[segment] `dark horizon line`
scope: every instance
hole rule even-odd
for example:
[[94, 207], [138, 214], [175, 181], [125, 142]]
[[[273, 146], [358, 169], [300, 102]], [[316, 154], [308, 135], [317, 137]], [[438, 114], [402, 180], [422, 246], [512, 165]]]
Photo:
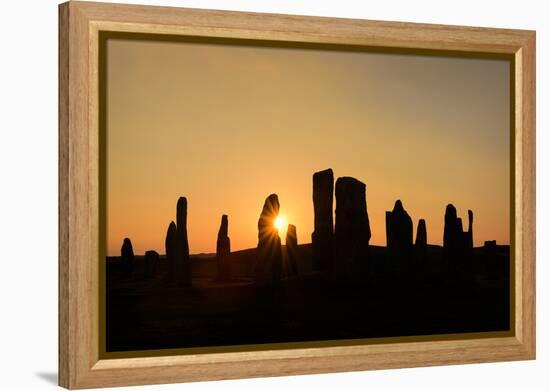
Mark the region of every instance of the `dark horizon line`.
[[[217, 252], [213, 251], [214, 252], [210, 252], [190, 253], [189, 255], [190, 257], [195, 256], [210, 256], [215, 257]], [[235, 254], [233, 253], [248, 251], [257, 249], [257, 247], [249, 247], [251, 248], [246, 248], [233, 251], [229, 254]], [[388, 245], [379, 245], [369, 244], [369, 247], [384, 248], [388, 249]], [[105, 258], [119, 258], [122, 256], [119, 254], [111, 255], [107, 254]], [[428, 242], [427, 247], [437, 247], [442, 249], [444, 245], [434, 244], [429, 244]], [[501, 243], [496, 243], [496, 246], [510, 247], [510, 243], [499, 244]], [[312, 245], [312, 242], [306, 243], [298, 244], [299, 247], [302, 246]], [[479, 246], [474, 246], [473, 249], [479, 249], [485, 247], [483, 244]], [[136, 257], [145, 257], [145, 253], [141, 254], [135, 254]], [[158, 253], [160, 257], [166, 257], [166, 254]], [[286, 247], [285, 243], [282, 247]]]

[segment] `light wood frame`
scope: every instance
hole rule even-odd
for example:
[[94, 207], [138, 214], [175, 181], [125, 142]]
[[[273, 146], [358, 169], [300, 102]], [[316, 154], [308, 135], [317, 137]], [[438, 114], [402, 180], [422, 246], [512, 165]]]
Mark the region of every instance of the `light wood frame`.
[[[84, 388], [299, 374], [528, 359], [535, 357], [535, 32], [529, 31], [313, 17], [81, 2], [71, 2], [59, 5], [59, 385], [69, 388]], [[140, 32], [162, 34], [349, 45], [461, 52], [509, 54], [516, 64], [513, 76], [515, 148], [514, 194], [515, 226], [512, 241], [515, 260], [513, 292], [515, 327], [510, 337], [380, 343], [363, 345], [303, 348], [246, 352], [214, 353], [151, 357], [99, 359], [99, 227], [98, 54], [98, 36], [100, 31]]]

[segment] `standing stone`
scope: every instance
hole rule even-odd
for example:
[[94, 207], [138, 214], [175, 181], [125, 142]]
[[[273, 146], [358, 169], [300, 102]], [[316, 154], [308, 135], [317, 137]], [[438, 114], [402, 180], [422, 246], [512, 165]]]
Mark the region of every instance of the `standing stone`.
[[128, 238], [124, 238], [123, 243], [121, 249], [121, 258], [125, 261], [130, 262], [134, 261], [134, 256], [133, 247], [130, 239]]
[[218, 232], [216, 250], [217, 265], [218, 279], [222, 280], [226, 280], [230, 279], [230, 273], [228, 261], [228, 257], [231, 251], [230, 248], [230, 239], [228, 236], [228, 215], [222, 215], [220, 227]]
[[150, 251], [146, 251], [144, 261], [145, 265], [144, 266], [144, 274], [146, 278], [153, 278], [155, 277], [157, 265], [158, 265], [159, 255], [156, 251], [152, 250], [148, 250]]
[[187, 199], [184, 197], [180, 197], [177, 203], [176, 230], [176, 272], [179, 282], [184, 286], [191, 286], [192, 281], [191, 274], [191, 267], [189, 255], [189, 250], [187, 232]]
[[130, 238], [124, 238], [123, 243], [121, 249], [121, 259], [123, 265], [124, 273], [128, 275], [132, 273], [134, 266], [134, 256], [133, 247]]
[[407, 255], [412, 250], [413, 242], [413, 226], [412, 219], [403, 207], [401, 200], [397, 200], [392, 211], [390, 212], [386, 212], [386, 221], [387, 225], [386, 229], [387, 233], [387, 241], [390, 249], [394, 250], [400, 254], [398, 255]]
[[296, 226], [288, 223], [286, 238], [285, 242], [286, 244], [286, 251], [288, 262], [288, 275], [299, 275], [298, 258], [298, 244], [297, 237]]
[[452, 204], [448, 204], [445, 212], [444, 229], [443, 246], [446, 253], [449, 254], [456, 252], [459, 246], [460, 238], [457, 227], [458, 227], [457, 214], [456, 208]]
[[282, 271], [282, 255], [281, 240], [277, 230], [274, 225], [274, 221], [279, 213], [280, 206], [277, 194], [271, 194], [265, 201], [258, 223], [258, 238], [256, 272], [256, 280], [258, 284], [263, 285], [276, 283], [280, 280]]
[[313, 194], [314, 216], [314, 231], [312, 234], [312, 243], [317, 267], [322, 270], [330, 269], [332, 263], [333, 247], [333, 206], [334, 178], [332, 169], [329, 169], [317, 172], [313, 175]]
[[427, 245], [427, 235], [426, 224], [424, 219], [420, 219], [418, 223], [417, 229], [417, 233], [415, 242], [415, 246], [419, 248], [425, 248]]
[[[424, 219], [419, 219], [417, 227], [415, 245], [414, 244], [415, 250], [416, 260], [424, 261], [427, 257], [428, 253], [427, 238], [427, 234], [426, 223]], [[414, 267], [414, 271], [418, 273], [417, 276], [426, 276], [422, 271], [423, 270], [425, 271], [426, 264], [423, 262], [422, 264], [418, 264]]]
[[349, 177], [342, 177], [337, 179], [335, 189], [336, 202], [335, 221], [336, 258], [334, 266], [337, 274], [344, 275], [350, 277], [357, 271], [367, 266], [366, 261], [368, 257], [369, 243], [371, 235], [366, 199], [366, 185], [355, 178]]
[[167, 266], [167, 275], [168, 279], [173, 280], [176, 269], [176, 264], [177, 242], [177, 231], [176, 224], [172, 221], [169, 225], [167, 230], [165, 242], [165, 250]]
[[468, 249], [469, 251], [473, 251], [473, 214], [472, 210], [468, 210], [468, 232], [467, 243]]

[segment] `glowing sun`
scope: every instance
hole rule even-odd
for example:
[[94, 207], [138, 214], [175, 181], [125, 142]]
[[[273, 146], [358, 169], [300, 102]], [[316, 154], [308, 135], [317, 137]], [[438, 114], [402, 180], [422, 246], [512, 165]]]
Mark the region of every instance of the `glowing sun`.
[[287, 220], [285, 216], [280, 215], [275, 218], [274, 223], [275, 228], [280, 232], [287, 229]]

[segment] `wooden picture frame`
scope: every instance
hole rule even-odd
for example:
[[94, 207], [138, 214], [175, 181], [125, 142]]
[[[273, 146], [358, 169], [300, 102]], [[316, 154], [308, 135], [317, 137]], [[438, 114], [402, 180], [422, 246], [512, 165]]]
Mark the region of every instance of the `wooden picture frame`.
[[[59, 5], [59, 384], [69, 389], [301, 374], [532, 359], [535, 354], [535, 32], [531, 31], [297, 16], [81, 2], [70, 2]], [[512, 116], [515, 142], [514, 160], [515, 228], [512, 248], [515, 260], [512, 272], [515, 326], [510, 336], [422, 340], [408, 340], [356, 345], [210, 353], [165, 356], [104, 359], [100, 357], [100, 303], [99, 229], [100, 181], [99, 136], [100, 106], [98, 90], [99, 34], [104, 31], [160, 34], [360, 46], [423, 52], [445, 51], [459, 55], [467, 53], [486, 53], [510, 56], [514, 67], [512, 87], [515, 111]]]

